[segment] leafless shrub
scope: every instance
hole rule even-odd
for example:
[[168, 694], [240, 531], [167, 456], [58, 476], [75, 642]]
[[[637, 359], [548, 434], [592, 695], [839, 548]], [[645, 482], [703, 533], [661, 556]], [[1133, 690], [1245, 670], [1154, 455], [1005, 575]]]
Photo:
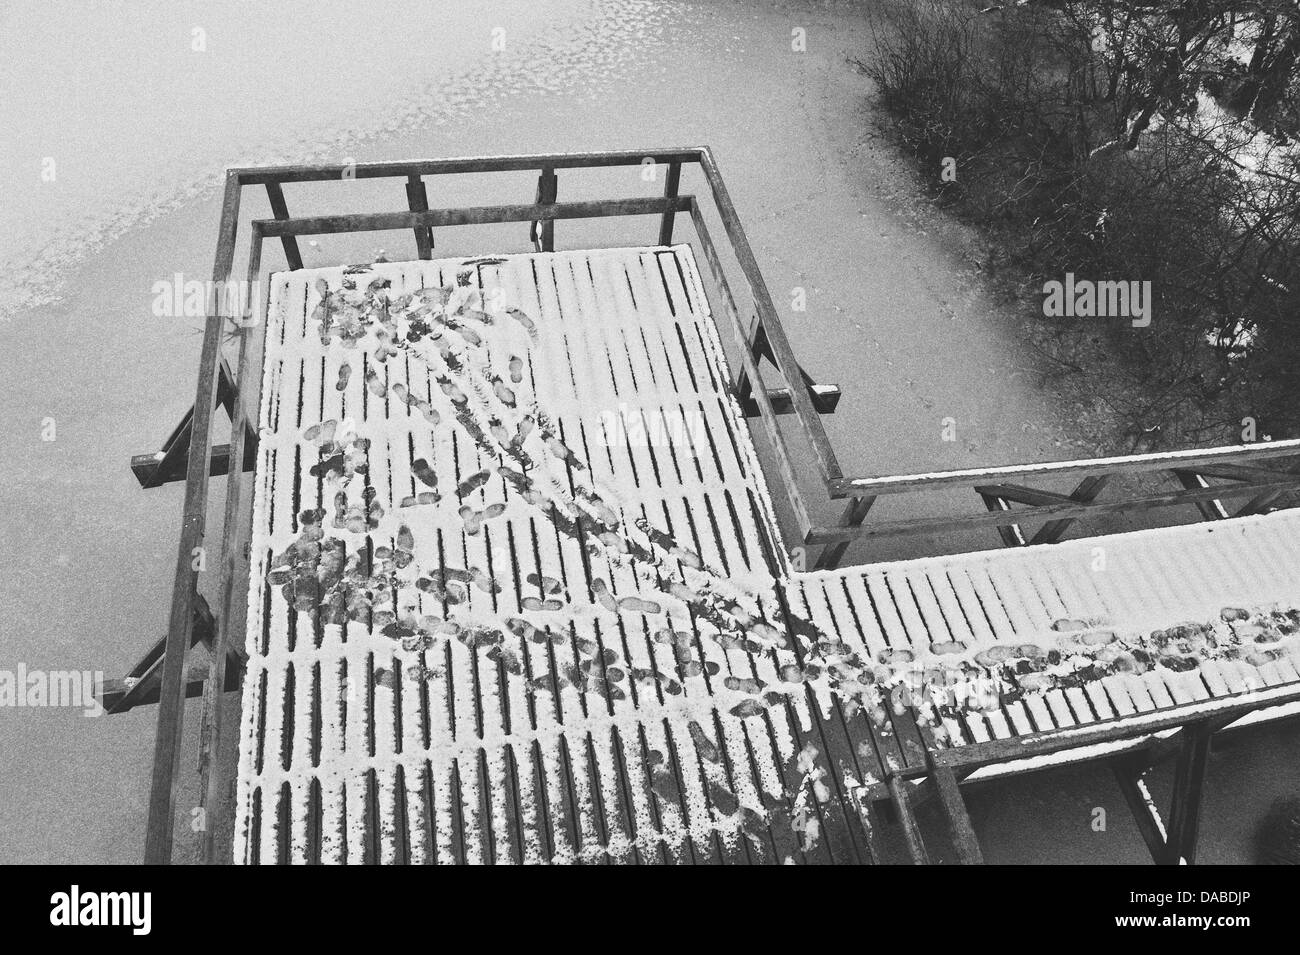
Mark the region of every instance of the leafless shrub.
[[1134, 0], [1062, 0], [1001, 8], [951, 0], [891, 0], [875, 16], [872, 48], [861, 68], [873, 79], [901, 141], [934, 170], [943, 156], [956, 158], [959, 176], [937, 189], [1001, 242], [1028, 288], [1063, 274], [1153, 282], [1155, 321], [1140, 333], [1122, 325], [1056, 324], [1043, 340], [1058, 365], [1087, 374], [1094, 390], [1109, 394], [1133, 431], [1162, 434], [1168, 443], [1234, 440], [1246, 415], [1275, 437], [1300, 433], [1300, 172], [1293, 146], [1300, 56], [1300, 13], [1290, 4], [1225, 0], [1164, 4]]

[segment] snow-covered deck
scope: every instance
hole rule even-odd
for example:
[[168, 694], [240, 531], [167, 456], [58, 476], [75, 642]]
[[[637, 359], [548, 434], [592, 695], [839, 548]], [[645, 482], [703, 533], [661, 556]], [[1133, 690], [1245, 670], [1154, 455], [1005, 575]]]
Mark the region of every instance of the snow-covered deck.
[[[1255, 693], [1263, 699], [1300, 682], [1300, 511], [1290, 510], [1264, 516], [1181, 526], [1025, 548], [1014, 548], [798, 575], [790, 599], [824, 630], [836, 633], [862, 655], [880, 660], [904, 654], [912, 659], [902, 682], [924, 680], [924, 691], [912, 697], [942, 730], [935, 735], [945, 747], [1004, 740], [1127, 718], [1136, 725], [1142, 717], [1180, 707], [1194, 708]], [[960, 705], [962, 696], [992, 687], [1001, 705], [973, 708]]]
[[[924, 765], [923, 741], [890, 711], [900, 686], [917, 686], [942, 746], [960, 745], [1124, 718], [1299, 681], [1296, 641], [1300, 515], [1292, 513], [1093, 540], [811, 574], [790, 572], [746, 422], [728, 391], [729, 373], [689, 246], [398, 263], [276, 273], [270, 287], [257, 469], [234, 857], [237, 861], [860, 861], [866, 835], [848, 810], [850, 792], [904, 766]], [[991, 685], [1002, 702], [975, 710], [951, 700]]]
[[[336, 292], [346, 276], [340, 268], [274, 275], [268, 321], [260, 451], [256, 476], [250, 616], [235, 846], [236, 860], [457, 861], [598, 859], [698, 861], [797, 855], [789, 825], [775, 833], [764, 820], [769, 805], [782, 804], [811, 720], [804, 699], [766, 709], [761, 718], [736, 716], [765, 708], [755, 695], [794, 654], [721, 639], [720, 627], [749, 627], [764, 640], [781, 616], [774, 584], [784, 562], [764, 483], [743, 419], [726, 389], [727, 371], [691, 252], [682, 247], [378, 265], [350, 276], [361, 289], [382, 275], [393, 298], [436, 287], [483, 290], [481, 299], [457, 303], [470, 319], [435, 342], [400, 327], [401, 349], [378, 363], [375, 329], [348, 346], [320, 333], [321, 278]], [[368, 548], [376, 576], [394, 581], [395, 602], [346, 616], [311, 609], [323, 596], [277, 587], [296, 542], [315, 536], [313, 521], [350, 564]], [[322, 474], [321, 463], [337, 453], [368, 463], [368, 477], [340, 462]], [[731, 589], [700, 602], [711, 572]], [[331, 438], [309, 429], [321, 422], [336, 422]], [[324, 580], [328, 553], [310, 568]]]

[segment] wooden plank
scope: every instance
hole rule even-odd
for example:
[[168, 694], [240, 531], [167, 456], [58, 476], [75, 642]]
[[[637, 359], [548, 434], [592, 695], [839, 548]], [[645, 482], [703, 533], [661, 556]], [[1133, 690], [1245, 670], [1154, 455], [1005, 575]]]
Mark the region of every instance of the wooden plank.
[[1300, 455], [1300, 438], [1267, 443], [1056, 462], [986, 468], [963, 469], [925, 474], [846, 478], [829, 482], [828, 489], [832, 497], [894, 493], [1001, 482], [1019, 479], [1047, 478], [1074, 475], [1084, 476], [1100, 472], [1139, 472], [1196, 468], [1203, 465], [1242, 462]]
[[[193, 407], [191, 407], [163, 445], [162, 450], [155, 455], [139, 455], [132, 458], [132, 466], [145, 488], [180, 479], [185, 474], [186, 460], [189, 449], [193, 425]], [[223, 355], [219, 364], [216, 389], [217, 402], [225, 408], [228, 414], [233, 414], [234, 376]], [[151, 460], [152, 464], [146, 467], [146, 458]], [[147, 479], [157, 483], [144, 483]], [[142, 470], [136, 470], [138, 462]]]
[[[1253, 483], [1268, 482], [1294, 475], [1294, 471], [1288, 468], [1282, 470], [1235, 464], [1218, 464], [1202, 466], [1188, 473], [1196, 473], [1204, 477]], [[1295, 475], [1299, 480], [1300, 475]]]
[[948, 822], [951, 836], [960, 863], [966, 865], [982, 864], [983, 860], [978, 840], [972, 825], [953, 770], [949, 766], [937, 765], [932, 768], [932, 778], [937, 788], [941, 805]]
[[207, 500], [211, 421], [215, 403], [220, 347], [226, 319], [220, 312], [217, 289], [225, 287], [231, 272], [240, 189], [237, 177], [227, 175], [223, 201], [220, 234], [213, 271], [213, 287], [205, 329], [195, 401], [181, 533], [179, 543], [157, 723], [146, 836], [145, 862], [152, 865], [170, 862], [173, 838], [176, 774], [180, 760], [186, 684], [184, 673], [184, 654], [189, 644], [198, 575], [194, 559], [203, 545]]

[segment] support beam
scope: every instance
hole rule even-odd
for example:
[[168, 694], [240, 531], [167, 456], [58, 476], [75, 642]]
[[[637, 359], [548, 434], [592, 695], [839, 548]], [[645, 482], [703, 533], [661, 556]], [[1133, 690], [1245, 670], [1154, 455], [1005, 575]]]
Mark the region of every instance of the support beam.
[[[135, 455], [131, 459], [130, 466], [142, 488], [153, 488], [185, 479], [185, 475], [179, 464], [167, 471], [163, 470], [165, 455], [163, 451], [152, 454]], [[227, 444], [213, 446], [210, 460], [209, 477], [225, 476], [230, 473], [231, 446]], [[254, 469], [257, 456], [257, 436], [251, 432], [245, 435], [242, 471], [246, 473]]]
[[1160, 862], [1167, 865], [1177, 865], [1184, 861], [1189, 865], [1194, 864], [1198, 841], [1204, 791], [1204, 783], [1208, 765], [1211, 734], [1208, 727], [1200, 725], [1187, 729], [1187, 737], [1177, 762], [1166, 850]]
[[[193, 426], [194, 410], [192, 406], [164, 443], [161, 451], [150, 454], [134, 455], [131, 460], [131, 467], [142, 487], [146, 489], [181, 480], [185, 477]], [[236, 389], [233, 372], [223, 355], [220, 361], [217, 378], [217, 400], [233, 422], [235, 415]], [[229, 474], [229, 446], [219, 445], [212, 448], [210, 476]], [[246, 442], [244, 470], [251, 469], [256, 458], [257, 436], [250, 427]]]
[[[1111, 478], [1110, 473], [1086, 476], [1069, 496], [1069, 500], [1078, 503], [1091, 503], [1104, 488]], [[1048, 522], [1042, 526], [1030, 541], [1031, 544], [1044, 544], [1057, 543], [1076, 519], [1072, 517]]]
[[[157, 681], [153, 681], [140, 693], [134, 692], [141, 685], [131, 678], [105, 680], [99, 702], [108, 713], [113, 714], [125, 712], [137, 706], [153, 704], [159, 701], [161, 687]], [[204, 694], [209, 676], [208, 664], [191, 664], [186, 672], [185, 698], [192, 699]], [[234, 692], [242, 687], [242, 673], [234, 668], [229, 668], [226, 672], [224, 692]]]
[[[1226, 519], [1230, 516], [1220, 500], [1215, 500], [1197, 502], [1196, 506], [1203, 519], [1209, 521]], [[1182, 470], [1172, 472], [1186, 490], [1204, 490], [1211, 486], [1202, 473]]]
[[1143, 778], [1147, 765], [1145, 751], [1134, 754], [1127, 754], [1111, 759], [1110, 763], [1115, 779], [1141, 835], [1154, 861], [1158, 863], [1165, 853], [1167, 836], [1164, 824]]
[[940, 806], [948, 824], [949, 833], [960, 864], [967, 865], [983, 864], [982, 853], [965, 803], [960, 791], [957, 774], [952, 767], [939, 763], [935, 757], [938, 746], [930, 726], [921, 718], [914, 721], [926, 752], [926, 759], [932, 785], [940, 800]]
[[[819, 414], [831, 414], [836, 410], [841, 396], [839, 385], [817, 385], [803, 367], [799, 366], [802, 387], [806, 389], [814, 407]], [[746, 417], [757, 417], [762, 413], [753, 395], [754, 381], [743, 367], [736, 376], [732, 389]], [[751, 326], [748, 340], [752, 357], [756, 368], [764, 357], [775, 365], [766, 335], [760, 322], [756, 318]], [[795, 412], [792, 387], [765, 389], [770, 402], [776, 414], [790, 414]]]
[[[821, 414], [831, 414], [835, 412], [842, 394], [839, 385], [811, 385], [808, 390], [815, 409]], [[775, 388], [766, 391], [774, 412], [779, 415], [786, 415], [794, 413], [794, 408], [791, 388]], [[758, 403], [751, 395], [747, 398], [739, 399], [743, 414], [748, 418], [758, 417], [761, 413]]]
[[[1004, 546], [1013, 547], [1024, 546], [1028, 543], [1019, 525], [1015, 523], [1008, 523], [995, 526]], [[984, 489], [977, 488], [988, 511], [995, 513], [1006, 513], [1011, 511], [1009, 501], [1004, 497], [994, 493], [985, 493]]]
[[983, 864], [982, 852], [953, 770], [946, 766], [934, 766], [932, 778], [940, 799], [940, 804], [948, 823], [950, 833], [959, 863], [966, 865]]
[[[1185, 469], [1200, 470], [1204, 465], [1300, 456], [1300, 438], [1269, 443], [1054, 462], [985, 468], [963, 469], [934, 473], [834, 479], [827, 483], [831, 497], [860, 496], [962, 487], [1020, 479], [1038, 480], [1071, 475], [1083, 476], [1104, 473], [1134, 473]], [[1300, 477], [1292, 476], [1291, 480], [1300, 485]]]
[[[115, 696], [112, 702], [105, 701], [104, 706], [110, 715], [126, 711], [136, 706], [157, 701], [166, 637], [163, 637], [143, 656], [122, 680], [109, 682], [123, 686], [121, 694]], [[195, 618], [191, 633], [191, 648], [202, 642], [211, 653], [215, 646], [216, 623], [205, 600], [198, 594], [195, 605]], [[228, 670], [237, 680], [244, 672], [246, 661], [240, 653], [230, 649], [227, 653]]]
[[911, 803], [906, 781], [895, 775], [891, 775], [887, 782], [899, 818], [908, 852], [914, 864], [921, 865], [929, 865], [929, 857]]
[[[280, 182], [268, 181], [266, 187], [273, 215], [277, 220], [286, 220], [290, 218]], [[286, 260], [291, 270], [297, 270], [303, 268], [303, 264], [295, 236], [289, 235], [282, 235], [281, 240]]]

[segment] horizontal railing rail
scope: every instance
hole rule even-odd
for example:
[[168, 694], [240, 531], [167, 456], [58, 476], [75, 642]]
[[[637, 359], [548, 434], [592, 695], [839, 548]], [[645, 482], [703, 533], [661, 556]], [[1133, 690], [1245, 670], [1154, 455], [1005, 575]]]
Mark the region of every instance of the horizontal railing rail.
[[479, 206], [403, 212], [346, 214], [316, 217], [257, 220], [264, 234], [269, 237], [410, 229], [425, 226], [434, 227], [568, 219], [650, 215], [689, 210], [691, 198], [687, 196], [661, 198], [644, 197], [576, 202]]
[[864, 496], [1000, 482], [1020, 478], [1045, 478], [1109, 472], [1129, 472], [1192, 469], [1207, 465], [1246, 460], [1259, 460], [1300, 455], [1300, 439], [1198, 449], [1032, 464], [955, 470], [931, 473], [852, 478], [844, 478], [830, 482], [828, 486], [832, 497]]

